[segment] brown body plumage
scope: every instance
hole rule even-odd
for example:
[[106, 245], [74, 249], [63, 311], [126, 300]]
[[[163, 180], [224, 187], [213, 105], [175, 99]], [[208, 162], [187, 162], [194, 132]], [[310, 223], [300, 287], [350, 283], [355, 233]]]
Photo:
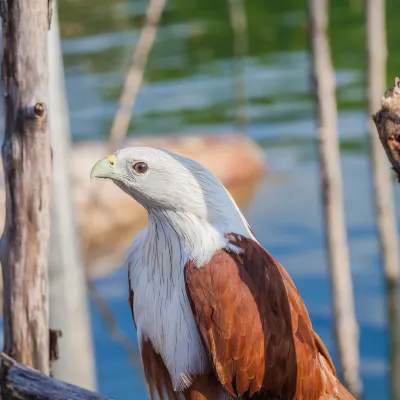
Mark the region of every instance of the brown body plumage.
[[[266, 250], [253, 240], [229, 234], [230, 243], [244, 251], [240, 254], [220, 249], [204, 267], [198, 268], [190, 261], [185, 267], [185, 279], [187, 293], [203, 343], [212, 362], [214, 374], [196, 377], [192, 386], [182, 393], [174, 392], [168, 372], [160, 356], [156, 354], [150, 342], [142, 343], [142, 358], [152, 400], [157, 393], [160, 398], [202, 400], [213, 400], [221, 398], [221, 385], [228, 398], [241, 397], [255, 399], [316, 400], [331, 399], [346, 400], [354, 398], [342, 385], [337, 378], [335, 368], [328, 351], [319, 337], [313, 330], [305, 304], [287, 272]], [[133, 294], [130, 290], [130, 303], [133, 308]]]

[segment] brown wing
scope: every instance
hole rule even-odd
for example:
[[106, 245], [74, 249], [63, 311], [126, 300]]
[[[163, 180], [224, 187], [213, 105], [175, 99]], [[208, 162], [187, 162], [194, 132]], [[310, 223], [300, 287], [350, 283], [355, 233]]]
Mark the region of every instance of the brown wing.
[[195, 377], [190, 387], [181, 392], [174, 392], [169, 373], [160, 355], [156, 353], [150, 341], [144, 341], [141, 346], [142, 350], [142, 358], [146, 380], [149, 388], [150, 400], [158, 399], [162, 400], [166, 399], [171, 400], [209, 400], [224, 399], [224, 393], [220, 385], [215, 376], [211, 374], [207, 375], [199, 375]]
[[[255, 241], [234, 235], [228, 235], [232, 243], [244, 251], [239, 255], [223, 250], [217, 251], [208, 264], [200, 268], [189, 262], [185, 269], [186, 288], [196, 322], [218, 378], [228, 393], [234, 396], [251, 395], [260, 392], [261, 397], [288, 399], [318, 399], [327, 394], [335, 395], [339, 392], [335, 388], [337, 381], [328, 352], [318, 337], [313, 331], [309, 317], [303, 301], [288, 274], [278, 262]], [[349, 397], [336, 397], [343, 399], [353, 399]]]

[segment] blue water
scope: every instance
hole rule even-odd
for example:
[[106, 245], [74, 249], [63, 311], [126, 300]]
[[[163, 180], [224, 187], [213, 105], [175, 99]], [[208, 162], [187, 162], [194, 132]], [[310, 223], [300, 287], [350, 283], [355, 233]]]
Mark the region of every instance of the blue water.
[[[307, 51], [305, 1], [285, 0], [275, 2], [252, 0], [246, 3], [249, 29], [249, 54], [245, 61], [244, 77], [247, 94], [248, 134], [263, 146], [269, 167], [268, 174], [258, 187], [251, 201], [243, 211], [260, 241], [289, 271], [306, 303], [315, 328], [333, 355], [331, 299], [323, 231], [317, 151], [314, 140], [313, 103], [309, 88], [309, 60]], [[234, 81], [232, 51], [232, 38], [226, 2], [211, 0], [173, 0], [168, 2], [146, 72], [143, 86], [135, 108], [130, 134], [152, 135], [156, 133], [218, 132], [235, 130]], [[359, 1], [335, 0], [331, 5], [331, 36], [338, 88], [339, 117], [347, 224], [357, 315], [361, 333], [361, 369], [366, 399], [388, 399], [386, 314], [381, 259], [379, 253], [371, 196], [372, 191], [366, 139], [367, 115], [365, 111], [363, 49], [362, 7]], [[60, 15], [72, 132], [75, 140], [106, 137], [113, 116], [124, 75], [129, 65], [132, 49], [136, 42], [146, 2], [113, 0], [60, 0]], [[125, 351], [108, 336], [100, 314], [92, 304], [93, 334], [96, 354], [99, 391], [116, 399], [145, 399], [146, 394], [140, 375], [132, 366]], [[117, 270], [104, 278], [96, 280], [96, 285], [109, 302], [121, 328], [134, 343], [136, 336], [127, 300], [126, 270]], [[396, 1], [389, 0], [388, 24], [390, 33], [397, 27]], [[393, 51], [389, 58], [389, 71], [396, 67], [397, 53]], [[390, 35], [389, 49], [394, 48], [396, 35]], [[398, 188], [395, 201], [399, 204]]]

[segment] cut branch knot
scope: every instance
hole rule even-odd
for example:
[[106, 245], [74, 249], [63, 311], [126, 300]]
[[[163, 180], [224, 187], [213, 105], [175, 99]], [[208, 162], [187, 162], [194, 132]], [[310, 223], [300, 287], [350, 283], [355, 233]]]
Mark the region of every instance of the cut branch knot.
[[50, 362], [56, 361], [59, 357], [59, 352], [58, 339], [62, 336], [62, 332], [59, 330], [54, 330], [50, 329], [49, 334], [49, 338], [50, 342], [49, 346], [50, 354]]
[[34, 112], [35, 116], [39, 117], [43, 117], [46, 111], [46, 105], [43, 103], [37, 102], [34, 107]]

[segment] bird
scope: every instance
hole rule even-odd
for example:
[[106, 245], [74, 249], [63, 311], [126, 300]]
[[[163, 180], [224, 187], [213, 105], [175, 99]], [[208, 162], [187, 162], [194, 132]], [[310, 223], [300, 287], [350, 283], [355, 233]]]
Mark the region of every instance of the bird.
[[328, 350], [314, 330], [304, 302], [288, 273], [278, 261], [261, 245], [229, 192], [213, 174], [198, 162], [166, 150], [148, 147], [128, 147], [120, 150], [98, 161], [92, 168], [91, 178], [109, 179], [146, 209], [148, 216], [148, 225], [135, 237], [126, 254], [125, 265], [128, 271], [128, 299], [136, 331], [144, 373], [151, 399], [193, 400], [252, 399], [313, 400], [332, 399], [345, 400], [354, 398], [340, 382]]

